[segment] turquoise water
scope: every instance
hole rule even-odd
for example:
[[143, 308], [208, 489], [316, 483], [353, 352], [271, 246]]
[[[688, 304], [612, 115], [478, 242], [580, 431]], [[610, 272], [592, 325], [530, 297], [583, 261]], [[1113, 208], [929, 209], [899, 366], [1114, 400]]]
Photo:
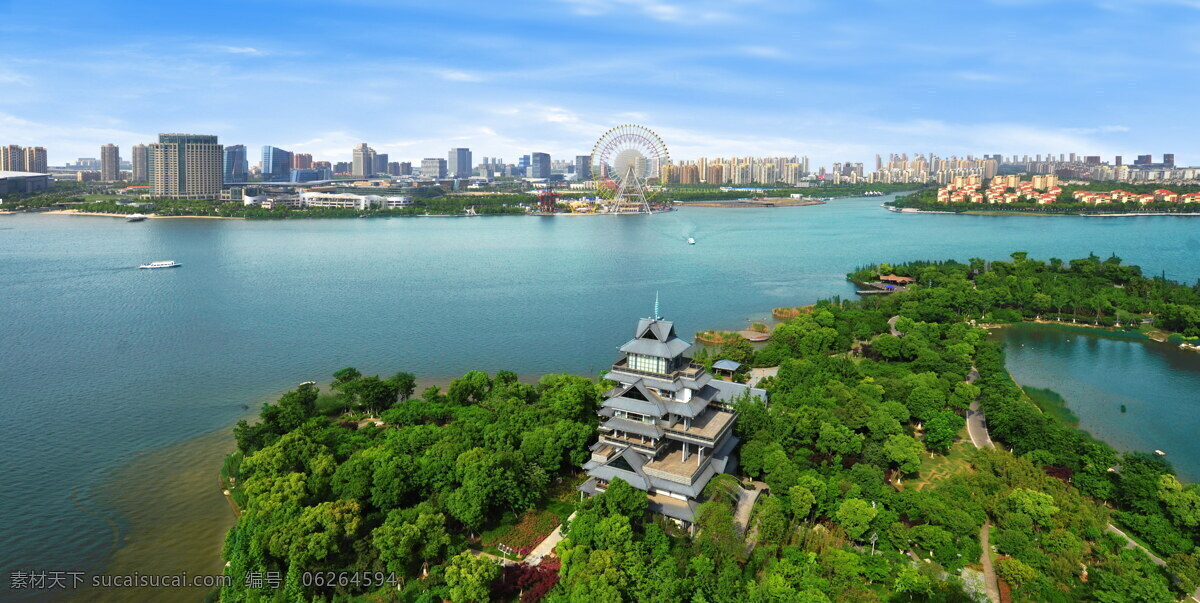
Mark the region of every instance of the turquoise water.
[[1200, 480], [1200, 408], [1200, 353], [1180, 350], [1174, 345], [1077, 329], [1018, 325], [997, 330], [993, 336], [1006, 344], [1006, 365], [1018, 384], [1052, 389], [1064, 397], [1070, 410], [1079, 417], [1079, 427], [1121, 450], [1151, 452], [1157, 448], [1164, 451], [1182, 479], [1191, 482]]
[[[611, 363], [637, 318], [649, 314], [658, 291], [663, 312], [685, 334], [708, 328], [739, 328], [776, 306], [805, 304], [830, 295], [853, 295], [843, 275], [859, 265], [882, 261], [1006, 256], [1015, 249], [1064, 258], [1113, 252], [1154, 272], [1190, 282], [1200, 277], [1200, 220], [1168, 217], [1098, 219], [895, 214], [878, 207], [882, 199], [838, 200], [822, 206], [768, 209], [694, 208], [651, 216], [427, 218], [301, 221], [155, 220], [134, 224], [105, 217], [0, 215], [0, 437], [7, 466], [0, 508], [0, 576], [18, 568], [98, 572], [111, 560], [115, 543], [138, 539], [136, 515], [106, 492], [116, 489], [126, 498], [180, 470], [179, 455], [164, 455], [157, 466], [145, 454], [223, 429], [252, 407], [303, 380], [326, 380], [334, 370], [351, 364], [369, 374], [407, 370], [427, 378], [453, 376], [474, 368], [534, 375], [554, 371], [593, 373]], [[183, 268], [140, 272], [135, 266], [151, 260], [179, 260]], [[1139, 366], [1101, 377], [1137, 381]], [[137, 458], [140, 477], [117, 470]], [[216, 474], [207, 455], [193, 461]], [[1154, 442], [1154, 448], [1179, 449], [1173, 442]], [[158, 499], [147, 499], [140, 509], [157, 509]]]

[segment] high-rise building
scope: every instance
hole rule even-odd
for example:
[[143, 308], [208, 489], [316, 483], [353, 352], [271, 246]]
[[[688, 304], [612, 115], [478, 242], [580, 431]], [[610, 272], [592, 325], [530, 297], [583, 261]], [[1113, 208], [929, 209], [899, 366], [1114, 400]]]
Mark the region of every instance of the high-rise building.
[[262, 181], [267, 182], [286, 182], [290, 180], [290, 174], [292, 167], [293, 157], [291, 152], [271, 146], [263, 146], [262, 151]]
[[35, 173], [48, 173], [48, 167], [47, 152], [44, 147], [26, 147], [23, 154], [25, 171]]
[[119, 148], [115, 145], [111, 144], [107, 144], [100, 147], [101, 163], [101, 180], [110, 182], [120, 180], [120, 161]]
[[293, 154], [292, 169], [308, 169], [313, 168], [312, 154], [298, 153]]
[[249, 175], [248, 162], [245, 146], [240, 144], [228, 146], [224, 148], [223, 168], [223, 179], [225, 183], [242, 182], [247, 182]]
[[451, 148], [448, 154], [448, 175], [453, 178], [463, 179], [471, 177], [472, 167], [472, 154], [469, 148]]
[[365, 143], [361, 143], [352, 150], [352, 176], [365, 178], [374, 175], [375, 151]]
[[25, 171], [24, 153], [22, 147], [15, 145], [8, 145], [0, 148], [0, 171], [13, 171], [18, 172]]
[[387, 174], [387, 165], [389, 161], [389, 155], [385, 153], [375, 153], [373, 160], [373, 170], [374, 174]]
[[1175, 161], [1173, 152], [1172, 154], [1164, 154], [1163, 157], [1163, 162], [1162, 162], [1165, 167], [1174, 167]]
[[551, 158], [548, 153], [535, 152], [530, 155], [530, 161], [528, 177], [535, 178], [550, 178], [551, 174]]
[[1114, 165], [1118, 166], [1122, 166], [1123, 164], [1123, 157], [1118, 155], [1119, 156], [1115, 156], [1115, 160]]
[[398, 175], [405, 176], [412, 176], [412, 166], [411, 162], [399, 162], [398, 169]]
[[585, 181], [590, 180], [592, 176], [591, 171], [591, 155], [582, 155], [575, 158], [575, 172], [577, 181]]
[[157, 197], [197, 199], [218, 199], [222, 189], [223, 159], [223, 149], [215, 135], [173, 134], [159, 134], [159, 143], [149, 144], [148, 178], [152, 195]]
[[425, 178], [444, 179], [447, 175], [447, 160], [439, 158], [426, 158], [422, 160], [420, 177]]
[[1136, 165], [1150, 165], [1152, 162], [1152, 155], [1138, 155], [1134, 163]]
[[132, 174], [132, 180], [138, 182], [143, 182], [147, 180], [148, 174], [149, 150], [148, 146], [144, 144], [140, 144], [132, 146], [132, 156], [131, 160]]

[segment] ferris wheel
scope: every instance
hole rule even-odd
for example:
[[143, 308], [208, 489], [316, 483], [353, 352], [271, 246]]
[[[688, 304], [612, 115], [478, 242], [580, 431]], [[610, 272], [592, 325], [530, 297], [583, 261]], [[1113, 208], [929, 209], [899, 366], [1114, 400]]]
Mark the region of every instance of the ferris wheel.
[[626, 124], [610, 129], [595, 143], [592, 156], [592, 168], [594, 172], [597, 192], [610, 203], [605, 204], [609, 213], [650, 213], [649, 201], [659, 192], [660, 188], [647, 186], [647, 181], [659, 176], [661, 168], [669, 164], [669, 155], [666, 145], [658, 135], [650, 129], [640, 125]]

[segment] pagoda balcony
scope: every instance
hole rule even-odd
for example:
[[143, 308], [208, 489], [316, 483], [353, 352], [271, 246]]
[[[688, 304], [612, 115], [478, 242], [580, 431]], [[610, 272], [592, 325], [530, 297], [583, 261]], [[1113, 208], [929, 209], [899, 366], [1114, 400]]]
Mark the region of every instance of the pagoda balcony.
[[615, 432], [601, 433], [599, 437], [599, 442], [619, 448], [623, 448], [629, 446], [641, 452], [651, 454], [657, 454], [666, 443], [665, 439], [655, 442], [640, 436], [625, 434], [619, 435]]
[[724, 438], [736, 420], [736, 413], [711, 409], [692, 420], [690, 426], [686, 426], [685, 422], [679, 421], [672, 425], [666, 425], [662, 426], [668, 438], [714, 448]]
[[636, 369], [629, 367], [627, 358], [621, 358], [612, 365], [612, 371], [670, 381], [677, 378], [690, 379], [697, 379], [706, 371], [703, 366], [690, 362], [670, 372], [666, 373]]
[[703, 453], [703, 448], [698, 451], [689, 446], [689, 454], [684, 458], [681, 446], [671, 446], [656, 459], [643, 465], [642, 470], [646, 475], [685, 485], [691, 485], [696, 478], [709, 464], [711, 460], [711, 455]]

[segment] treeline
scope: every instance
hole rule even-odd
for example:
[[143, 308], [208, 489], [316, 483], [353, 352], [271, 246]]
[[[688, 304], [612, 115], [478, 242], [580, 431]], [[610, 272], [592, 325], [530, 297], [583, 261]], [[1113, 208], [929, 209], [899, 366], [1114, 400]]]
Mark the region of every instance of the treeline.
[[920, 286], [905, 297], [923, 320], [949, 320], [959, 316], [990, 322], [1012, 322], [1036, 318], [1113, 327], [1136, 328], [1152, 323], [1155, 327], [1187, 337], [1200, 336], [1200, 281], [1189, 287], [1158, 276], [1146, 277], [1138, 266], [1124, 265], [1116, 255], [1102, 260], [1097, 255], [1066, 261], [1054, 257], [1046, 261], [1029, 258], [1026, 252], [1014, 252], [1010, 261], [987, 261], [974, 257], [965, 264], [957, 262], [917, 262], [894, 266], [887, 264], [864, 267], [847, 276], [855, 282], [871, 281], [878, 275], [891, 273], [916, 278]]
[[[242, 512], [222, 551], [232, 583], [219, 594], [222, 601], [327, 600], [376, 591], [406, 600], [477, 600], [473, 593], [486, 591], [499, 570], [494, 563], [464, 552], [480, 531], [494, 524], [503, 512], [520, 512], [542, 503], [552, 482], [573, 475], [588, 455], [586, 445], [595, 432], [599, 386], [586, 378], [549, 374], [536, 385], [521, 384], [513, 373], [502, 371], [493, 378], [475, 370], [451, 382], [446, 392], [431, 386], [414, 399], [415, 380], [405, 372], [384, 380], [346, 368], [335, 373], [331, 394], [321, 394], [316, 387], [306, 384], [263, 407], [259, 423], [239, 422], [234, 431], [239, 449], [225, 464]], [[338, 583], [316, 584], [309, 580], [315, 572], [386, 574], [389, 584]], [[279, 575], [282, 589], [247, 586], [245, 575]]]

